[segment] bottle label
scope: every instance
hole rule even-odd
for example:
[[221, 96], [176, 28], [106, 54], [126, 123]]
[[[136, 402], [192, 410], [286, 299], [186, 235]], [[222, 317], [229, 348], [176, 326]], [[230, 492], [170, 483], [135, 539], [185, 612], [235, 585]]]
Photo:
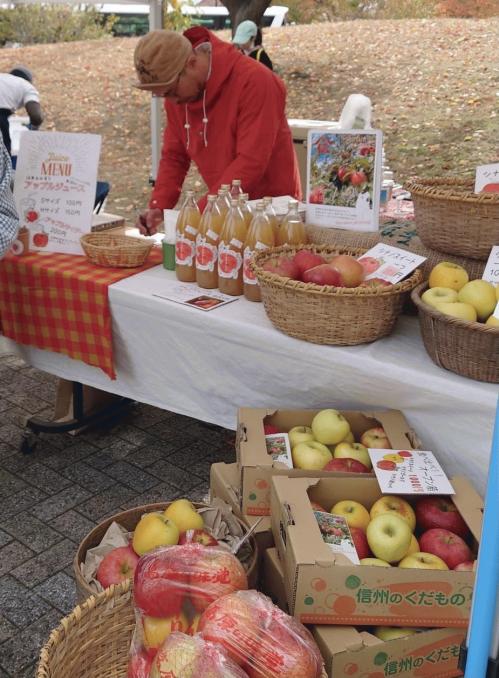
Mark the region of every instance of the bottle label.
[[176, 265], [187, 266], [192, 266], [194, 262], [195, 258], [196, 247], [195, 242], [189, 239], [185, 238], [182, 234], [177, 231], [176, 237], [175, 256]]
[[237, 279], [243, 262], [243, 258], [240, 252], [232, 250], [229, 246], [222, 242], [221, 241], [218, 251], [218, 275], [223, 278], [230, 279]]
[[257, 280], [254, 273], [251, 268], [250, 265], [253, 259], [254, 250], [247, 247], [244, 250], [243, 260], [244, 258], [243, 271], [243, 283], [251, 285], [257, 285]]
[[241, 249], [243, 245], [243, 243], [239, 240], [235, 238], [232, 238], [230, 242], [230, 245], [239, 249]]
[[185, 232], [190, 234], [196, 236], [198, 232], [198, 229], [190, 225], [186, 225], [185, 230]]
[[200, 270], [213, 272], [216, 267], [218, 250], [216, 246], [207, 242], [205, 237], [198, 234], [196, 241], [196, 269]]
[[210, 229], [208, 229], [206, 233], [206, 237], [212, 240], [217, 241], [218, 241], [219, 237], [217, 233]]

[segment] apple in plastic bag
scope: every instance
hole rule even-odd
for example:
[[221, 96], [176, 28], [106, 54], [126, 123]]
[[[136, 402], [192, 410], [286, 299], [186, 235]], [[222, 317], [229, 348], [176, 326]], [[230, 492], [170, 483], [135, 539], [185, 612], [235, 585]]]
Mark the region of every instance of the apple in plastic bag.
[[246, 573], [240, 561], [231, 553], [221, 549], [211, 548], [203, 551], [194, 562], [190, 570], [189, 583], [190, 590], [189, 595], [194, 608], [198, 611], [203, 611], [213, 602], [219, 598], [235, 591], [248, 589], [248, 583]]

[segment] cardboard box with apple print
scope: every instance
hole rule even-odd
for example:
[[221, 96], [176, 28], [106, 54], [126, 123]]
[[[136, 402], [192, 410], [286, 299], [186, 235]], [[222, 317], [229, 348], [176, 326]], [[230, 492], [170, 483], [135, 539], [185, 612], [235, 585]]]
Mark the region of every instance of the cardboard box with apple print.
[[[272, 508], [271, 521], [275, 542], [284, 567], [286, 591], [290, 612], [301, 621], [309, 624], [374, 625], [465, 628], [468, 622], [475, 572], [464, 571], [355, 565], [342, 553], [333, 553], [323, 539], [310, 502], [314, 501], [329, 508], [339, 501], [346, 500], [360, 502], [368, 511], [381, 495], [376, 478], [359, 475], [355, 478], [290, 478], [275, 476], [272, 480]], [[456, 477], [450, 480], [455, 491], [452, 500], [472, 533], [475, 551], [481, 530], [483, 501], [464, 477]], [[417, 498], [416, 494], [405, 498], [412, 504]]]
[[[241, 491], [241, 513], [250, 516], [270, 516], [270, 499], [271, 477], [280, 475], [292, 477], [331, 477], [335, 473], [320, 471], [310, 471], [273, 466], [273, 461], [267, 450], [263, 425], [272, 425], [281, 432], [287, 432], [295, 426], [310, 426], [314, 417], [320, 410], [283, 410], [240, 408], [238, 412], [238, 426], [236, 444], [237, 457], [241, 475], [240, 483]], [[382, 427], [385, 431], [393, 449], [423, 449], [416, 433], [412, 431], [402, 412], [394, 410], [363, 412], [341, 410], [341, 414], [348, 420], [354, 437], [358, 441], [363, 433], [371, 428]], [[351, 476], [358, 477], [359, 474], [342, 473], [340, 477]]]
[[[360, 631], [351, 626], [312, 625], [310, 629], [322, 653], [328, 678], [341, 678], [348, 676], [354, 678], [385, 678], [389, 676], [397, 676], [401, 678], [449, 678], [462, 675], [458, 667], [460, 646], [466, 634], [464, 629], [447, 628], [439, 629], [427, 629], [405, 638], [395, 638], [388, 640], [382, 640], [368, 631]], [[284, 571], [276, 548], [270, 548], [264, 554], [262, 574], [262, 590], [274, 600], [284, 611], [288, 611], [284, 581]]]

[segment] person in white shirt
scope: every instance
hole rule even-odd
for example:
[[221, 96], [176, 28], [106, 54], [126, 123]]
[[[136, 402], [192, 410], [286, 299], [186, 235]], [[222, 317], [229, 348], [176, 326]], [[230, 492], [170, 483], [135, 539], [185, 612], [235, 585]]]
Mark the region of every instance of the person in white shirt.
[[0, 128], [5, 146], [10, 156], [11, 153], [11, 140], [9, 130], [9, 117], [16, 111], [21, 108], [25, 108], [30, 120], [29, 129], [38, 129], [41, 125], [43, 121], [43, 117], [40, 105], [40, 100], [38, 92], [32, 83], [33, 79], [32, 73], [25, 66], [17, 66], [8, 73], [0, 73]]

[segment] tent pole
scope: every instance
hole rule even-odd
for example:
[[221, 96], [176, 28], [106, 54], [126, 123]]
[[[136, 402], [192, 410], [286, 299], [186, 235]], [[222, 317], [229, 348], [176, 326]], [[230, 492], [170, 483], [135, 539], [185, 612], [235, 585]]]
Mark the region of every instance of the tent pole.
[[[161, 120], [163, 99], [154, 97], [151, 97], [151, 168], [150, 183], [154, 185], [157, 175], [161, 146]], [[163, 28], [163, 0], [150, 0], [149, 28], [152, 30]]]

